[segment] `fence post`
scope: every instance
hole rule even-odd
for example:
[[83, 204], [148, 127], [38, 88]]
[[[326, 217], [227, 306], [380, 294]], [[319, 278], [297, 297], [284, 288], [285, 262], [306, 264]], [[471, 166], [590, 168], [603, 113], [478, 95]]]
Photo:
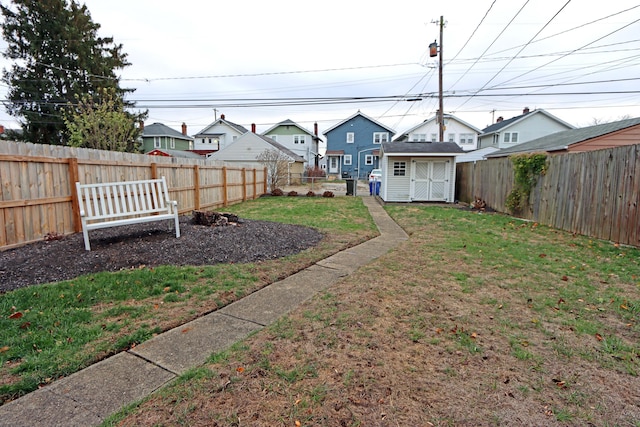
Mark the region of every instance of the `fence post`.
[[75, 185], [79, 180], [78, 162], [77, 158], [68, 158], [68, 166], [69, 184], [71, 196], [72, 210], [72, 214], [74, 227], [74, 231], [78, 232], [82, 231], [81, 221], [79, 207], [79, 202]]
[[153, 162], [155, 163], [151, 163], [150, 168], [151, 166], [151, 179], [158, 179], [157, 174], [157, 163]]
[[227, 170], [226, 166], [223, 166], [222, 170], [223, 174], [223, 205], [225, 208], [228, 204], [227, 185]]
[[255, 200], [258, 196], [257, 195], [257, 169], [255, 168], [253, 168], [253, 197]]
[[198, 210], [200, 209], [200, 172], [199, 165], [194, 165], [194, 201], [195, 209]]
[[247, 185], [246, 172], [246, 168], [242, 168], [242, 183], [243, 193], [242, 200], [245, 201], [247, 200]]
[[267, 188], [268, 188], [267, 184], [268, 176], [267, 170], [266, 166], [263, 170], [263, 193], [266, 194], [267, 192]]

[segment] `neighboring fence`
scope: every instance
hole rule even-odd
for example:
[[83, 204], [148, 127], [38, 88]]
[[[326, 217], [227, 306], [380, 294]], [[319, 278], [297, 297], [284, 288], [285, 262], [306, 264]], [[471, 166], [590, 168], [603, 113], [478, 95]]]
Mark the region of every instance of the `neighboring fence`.
[[0, 141], [0, 250], [18, 246], [43, 239], [47, 235], [61, 235], [81, 231], [81, 226], [75, 190], [75, 182], [88, 183], [128, 181], [166, 177], [172, 199], [177, 200], [180, 213], [188, 213], [194, 210], [218, 208], [256, 198], [267, 191], [266, 170], [239, 166], [227, 167], [224, 163], [193, 159], [174, 158], [46, 145]]
[[[531, 194], [530, 205], [520, 216], [552, 227], [587, 236], [640, 247], [640, 144], [615, 148], [579, 153], [571, 153], [549, 156], [546, 175], [540, 177]], [[457, 164], [456, 197], [459, 201], [470, 202], [476, 198], [483, 199], [491, 208], [506, 213], [506, 198], [513, 188], [514, 175], [512, 162], [506, 157], [475, 162]]]

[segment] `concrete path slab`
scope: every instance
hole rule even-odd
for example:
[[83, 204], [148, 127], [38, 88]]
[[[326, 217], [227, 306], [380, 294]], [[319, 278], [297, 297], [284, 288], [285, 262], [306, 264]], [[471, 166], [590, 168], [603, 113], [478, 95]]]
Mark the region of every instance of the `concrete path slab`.
[[276, 321], [322, 290], [386, 253], [409, 237], [388, 215], [375, 197], [362, 197], [381, 233], [378, 237], [338, 253], [300, 272], [269, 286], [217, 311], [162, 334], [126, 352], [120, 353], [61, 380], [0, 407], [0, 427], [96, 426], [123, 407], [144, 398], [189, 369], [203, 365], [211, 354], [222, 351], [256, 331]]
[[234, 343], [243, 339], [263, 326], [250, 321], [227, 316], [217, 311], [159, 335], [128, 351], [176, 375], [180, 375], [189, 369], [204, 364], [210, 355], [224, 350]]

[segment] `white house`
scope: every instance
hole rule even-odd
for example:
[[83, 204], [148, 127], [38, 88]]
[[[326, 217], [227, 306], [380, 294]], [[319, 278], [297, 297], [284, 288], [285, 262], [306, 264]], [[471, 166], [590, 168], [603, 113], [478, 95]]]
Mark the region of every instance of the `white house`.
[[382, 180], [380, 196], [385, 202], [409, 202], [426, 201], [455, 202], [455, 192], [456, 156], [464, 153], [463, 149], [453, 142], [391, 142], [382, 144], [381, 151], [381, 157]]
[[394, 142], [453, 142], [460, 146], [464, 151], [469, 151], [477, 149], [478, 136], [482, 131], [478, 128], [450, 114], [443, 114], [444, 128], [444, 141], [438, 141], [439, 133], [439, 125], [436, 117], [428, 119], [405, 132], [395, 139]]
[[220, 118], [207, 126], [194, 136], [194, 151], [204, 155], [223, 149], [234, 141], [240, 136], [249, 131], [242, 126], [226, 120], [224, 113]]
[[530, 111], [529, 108], [524, 108], [523, 114], [506, 120], [500, 116], [495, 123], [483, 129], [478, 139], [478, 148], [494, 147], [500, 149], [512, 147], [521, 143], [566, 130], [575, 129], [571, 124], [567, 123], [545, 111], [541, 109]]

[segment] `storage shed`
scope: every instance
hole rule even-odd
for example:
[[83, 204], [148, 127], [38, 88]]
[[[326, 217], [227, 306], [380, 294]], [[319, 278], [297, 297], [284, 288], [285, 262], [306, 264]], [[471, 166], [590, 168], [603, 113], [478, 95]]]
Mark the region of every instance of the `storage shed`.
[[380, 196], [385, 202], [414, 202], [423, 201], [454, 202], [455, 190], [456, 156], [464, 153], [463, 149], [453, 142], [390, 142], [382, 144], [381, 153], [382, 182]]

